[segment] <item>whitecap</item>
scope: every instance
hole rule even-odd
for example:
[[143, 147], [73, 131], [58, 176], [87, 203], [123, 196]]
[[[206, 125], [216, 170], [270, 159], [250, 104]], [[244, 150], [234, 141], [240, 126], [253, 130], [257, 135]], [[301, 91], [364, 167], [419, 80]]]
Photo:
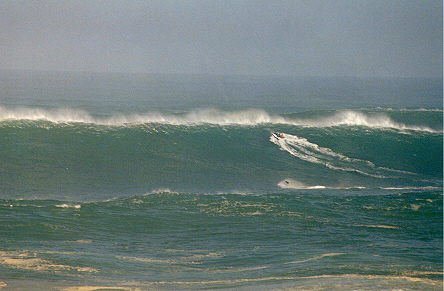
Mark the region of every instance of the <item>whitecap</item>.
[[133, 125], [142, 124], [153, 123], [177, 125], [197, 125], [202, 124], [223, 125], [236, 125], [253, 126], [263, 124], [283, 124], [299, 126], [318, 127], [353, 126], [364, 126], [372, 128], [388, 128], [403, 131], [409, 130], [442, 133], [442, 131], [436, 131], [426, 126], [408, 125], [394, 121], [384, 113], [370, 114], [352, 110], [346, 110], [337, 112], [331, 115], [320, 118], [290, 118], [268, 113], [264, 110], [255, 108], [233, 111], [224, 111], [212, 108], [191, 110], [190, 112], [177, 114], [167, 113], [153, 112], [126, 114], [119, 113], [108, 116], [95, 116], [83, 110], [68, 108], [57, 108], [53, 109], [33, 108], [20, 107], [11, 109], [0, 106], [0, 121], [28, 120], [33, 121], [46, 121], [54, 123], [82, 123], [113, 126]]

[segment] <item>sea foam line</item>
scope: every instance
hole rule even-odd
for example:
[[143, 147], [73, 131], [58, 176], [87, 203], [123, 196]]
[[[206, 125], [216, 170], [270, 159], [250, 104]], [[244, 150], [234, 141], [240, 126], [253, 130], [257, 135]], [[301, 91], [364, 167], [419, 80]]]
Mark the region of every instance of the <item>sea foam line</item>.
[[39, 258], [35, 253], [12, 251], [13, 252], [0, 251], [0, 265], [12, 268], [26, 270], [37, 271], [37, 272], [74, 270], [80, 272], [98, 273], [98, 270], [88, 267], [76, 267], [67, 265], [57, 264], [45, 259]]
[[[332, 286], [340, 286], [344, 290], [354, 290], [364, 284], [371, 286], [385, 286], [384, 290], [388, 289], [392, 290], [393, 284], [404, 285], [408, 282], [412, 282], [416, 285], [420, 284], [426, 287], [433, 287], [442, 288], [442, 280], [436, 280], [414, 276], [432, 274], [436, 273], [438, 275], [443, 274], [440, 272], [426, 272], [417, 274], [383, 275], [367, 275], [347, 274], [331, 275], [327, 274], [307, 276], [272, 276], [249, 278], [219, 279], [196, 281], [161, 281], [131, 282], [132, 287], [134, 285], [143, 287], [152, 286], [207, 286], [225, 284], [229, 285], [273, 281], [279, 283], [285, 281], [292, 281], [292, 287], [296, 289], [299, 285], [301, 290], [319, 290], [319, 288], [313, 289], [306, 286], [326, 286], [322, 290], [331, 289]], [[71, 287], [65, 291], [83, 291], [83, 289], [71, 289]], [[127, 284], [119, 284], [119, 286], [124, 286]]]
[[115, 126], [150, 123], [155, 123], [177, 125], [197, 125], [202, 124], [225, 125], [244, 125], [251, 126], [263, 124], [283, 124], [299, 126], [316, 127], [355, 126], [364, 126], [372, 128], [390, 128], [400, 130], [407, 130], [431, 132], [443, 132], [434, 130], [426, 126], [407, 125], [393, 121], [390, 117], [382, 113], [374, 114], [367, 114], [362, 112], [351, 110], [346, 110], [337, 112], [325, 117], [304, 118], [291, 118], [268, 113], [260, 109], [250, 109], [235, 111], [223, 111], [215, 109], [198, 109], [186, 113], [176, 114], [170, 114], [155, 112], [149, 112], [141, 114], [117, 114], [101, 117], [92, 115], [86, 111], [78, 109], [64, 108], [47, 109], [39, 108], [28, 108], [24, 107], [11, 109], [0, 106], [0, 122], [5, 121], [25, 120], [34, 121], [46, 121], [54, 123], [82, 123]]
[[321, 259], [325, 257], [331, 257], [335, 256], [346, 255], [346, 253], [326, 253], [328, 254], [324, 254], [310, 258], [302, 260], [289, 262], [283, 263], [286, 264], [294, 264], [303, 263], [315, 260], [317, 260]]

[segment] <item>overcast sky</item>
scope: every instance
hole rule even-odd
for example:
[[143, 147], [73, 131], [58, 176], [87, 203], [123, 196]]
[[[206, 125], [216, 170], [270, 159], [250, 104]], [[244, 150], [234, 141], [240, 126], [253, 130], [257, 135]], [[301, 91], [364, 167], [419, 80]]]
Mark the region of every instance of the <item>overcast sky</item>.
[[199, 73], [312, 76], [351, 76], [442, 77], [443, 29], [443, 4], [441, 0], [211, 0], [103, 0], [56, 0], [52, 1], [34, 0], [1, 0], [0, 5], [0, 69], [54, 70], [59, 71], [139, 72], [154, 73]]

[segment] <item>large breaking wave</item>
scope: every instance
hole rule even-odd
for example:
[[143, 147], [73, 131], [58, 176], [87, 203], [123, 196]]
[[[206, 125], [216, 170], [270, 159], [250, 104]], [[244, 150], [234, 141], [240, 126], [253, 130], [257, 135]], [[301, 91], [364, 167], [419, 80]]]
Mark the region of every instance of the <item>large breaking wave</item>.
[[358, 126], [363, 126], [373, 128], [384, 128], [400, 130], [408, 130], [440, 133], [443, 130], [426, 125], [409, 125], [394, 120], [384, 112], [370, 112], [355, 110], [347, 110], [333, 111], [323, 115], [313, 114], [308, 117], [300, 117], [292, 115], [282, 115], [272, 114], [260, 109], [250, 109], [234, 111], [223, 111], [216, 109], [199, 109], [187, 112], [177, 113], [165, 113], [155, 112], [124, 114], [95, 115], [83, 110], [67, 108], [44, 109], [42, 108], [10, 108], [0, 107], [0, 122], [9, 121], [25, 120], [32, 121], [45, 121], [55, 123], [82, 123], [102, 125], [116, 126], [151, 123], [155, 123], [177, 125], [197, 125], [202, 124], [223, 125], [239, 125], [252, 126], [266, 124], [277, 124], [312, 127]]

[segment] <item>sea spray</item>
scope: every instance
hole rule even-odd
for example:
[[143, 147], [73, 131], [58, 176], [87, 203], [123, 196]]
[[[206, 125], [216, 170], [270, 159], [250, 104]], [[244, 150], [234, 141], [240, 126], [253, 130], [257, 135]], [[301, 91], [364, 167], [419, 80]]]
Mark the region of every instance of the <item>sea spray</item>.
[[[0, 106], [0, 122], [5, 121], [27, 120], [30, 121], [47, 121], [53, 123], [82, 123], [102, 125], [117, 126], [152, 123], [178, 125], [194, 125], [205, 124], [222, 125], [242, 125], [251, 126], [265, 124], [276, 124], [300, 126], [315, 127], [358, 126], [363, 126], [371, 128], [382, 128], [400, 130], [407, 130], [433, 132], [441, 132], [426, 125], [407, 125], [401, 122], [397, 122], [384, 113], [376, 113], [361, 111], [343, 110], [345, 111], [334, 111], [328, 116], [324, 116], [320, 117], [313, 114], [311, 118], [306, 118], [290, 117], [287, 115], [270, 114], [263, 110], [257, 109], [250, 109], [239, 111], [222, 111], [215, 109], [201, 109], [188, 112], [172, 114], [156, 112], [150, 112], [139, 114], [114, 114], [107, 116], [96, 116], [83, 110], [66, 108], [60, 109], [24, 108], [6, 108]], [[442, 115], [442, 111], [430, 111]]]

